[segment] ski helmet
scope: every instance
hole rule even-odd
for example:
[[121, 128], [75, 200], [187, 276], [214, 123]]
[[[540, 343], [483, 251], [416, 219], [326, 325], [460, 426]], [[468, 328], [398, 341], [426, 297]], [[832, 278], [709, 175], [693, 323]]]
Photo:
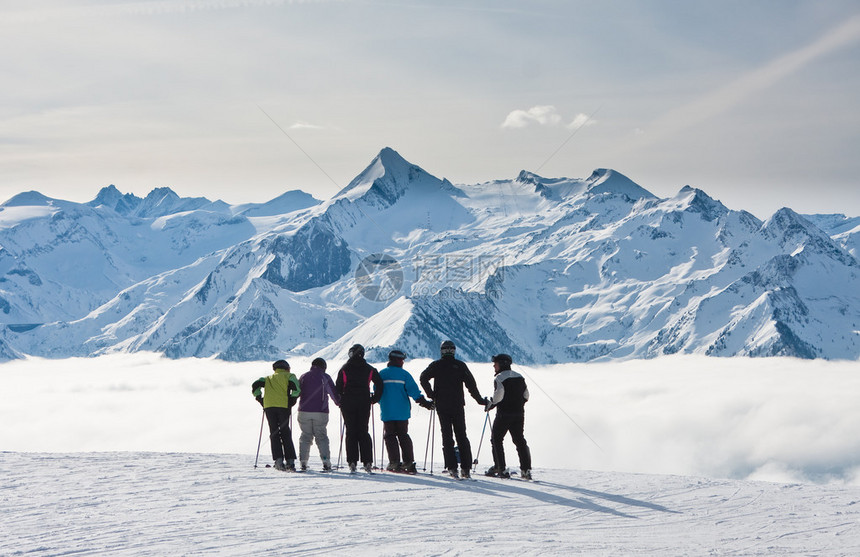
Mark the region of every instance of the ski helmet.
[[510, 355], [501, 353], [492, 357], [492, 363], [498, 363], [502, 369], [509, 369], [512, 363], [512, 359]]
[[291, 369], [287, 361], [283, 360], [279, 360], [275, 362], [274, 362], [272, 368], [273, 366], [273, 370], [282, 369], [287, 370]]
[[324, 370], [327, 368], [327, 364], [325, 360], [322, 358], [317, 358], [313, 360], [311, 364], [312, 366], [320, 368]]
[[354, 358], [356, 357], [363, 358], [365, 354], [365, 350], [363, 346], [359, 344], [355, 344], [350, 348], [348, 352], [349, 358]]
[[401, 360], [401, 361], [406, 359], [406, 357], [405, 353], [400, 350], [395, 349], [389, 352], [388, 357], [389, 361], [397, 360]]
[[454, 342], [450, 340], [446, 340], [441, 343], [440, 350], [442, 356], [449, 355], [454, 355], [456, 348]]

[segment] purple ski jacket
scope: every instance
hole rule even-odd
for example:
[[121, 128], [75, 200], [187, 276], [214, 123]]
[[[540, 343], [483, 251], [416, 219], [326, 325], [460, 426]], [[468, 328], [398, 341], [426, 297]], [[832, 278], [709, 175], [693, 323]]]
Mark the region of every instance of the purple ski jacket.
[[335, 388], [333, 381], [322, 368], [316, 366], [312, 366], [309, 371], [301, 375], [299, 379], [301, 390], [298, 406], [299, 412], [319, 412], [328, 413], [329, 411], [328, 400], [329, 396], [336, 405], [340, 405], [340, 397]]

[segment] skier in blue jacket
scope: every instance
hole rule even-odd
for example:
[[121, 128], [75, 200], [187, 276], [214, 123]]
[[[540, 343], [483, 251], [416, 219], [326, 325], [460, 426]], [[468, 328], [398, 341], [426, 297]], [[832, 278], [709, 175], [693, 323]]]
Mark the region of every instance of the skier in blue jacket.
[[379, 373], [385, 386], [380, 401], [380, 412], [383, 425], [383, 435], [389, 458], [387, 470], [395, 472], [417, 473], [414, 457], [413, 443], [408, 433], [408, 421], [411, 416], [410, 397], [424, 408], [432, 409], [434, 404], [426, 399], [412, 376], [403, 367], [406, 356], [401, 350], [392, 350], [389, 354], [389, 365]]

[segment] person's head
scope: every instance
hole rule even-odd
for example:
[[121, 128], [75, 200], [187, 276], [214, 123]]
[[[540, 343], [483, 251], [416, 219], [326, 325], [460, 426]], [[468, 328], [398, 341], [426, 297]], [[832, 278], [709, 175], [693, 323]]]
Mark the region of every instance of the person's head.
[[275, 362], [274, 362], [272, 366], [273, 370], [278, 370], [278, 369], [290, 371], [290, 367], [287, 361], [283, 360], [279, 360]]
[[441, 343], [440, 350], [441, 356], [445, 357], [446, 356], [454, 356], [456, 349], [454, 342], [450, 340], [446, 340]]
[[348, 355], [350, 359], [357, 358], [363, 358], [365, 354], [365, 348], [360, 344], [355, 344], [348, 350]]
[[399, 350], [395, 349], [395, 350], [390, 351], [388, 356], [389, 362], [389, 366], [402, 367], [406, 358], [405, 353]]
[[502, 353], [492, 356], [492, 361], [494, 364], [495, 372], [498, 373], [505, 370], [510, 370], [512, 363], [512, 359], [510, 355]]
[[327, 369], [327, 364], [325, 360], [322, 358], [316, 358], [311, 362], [311, 366], [319, 368], [323, 370]]

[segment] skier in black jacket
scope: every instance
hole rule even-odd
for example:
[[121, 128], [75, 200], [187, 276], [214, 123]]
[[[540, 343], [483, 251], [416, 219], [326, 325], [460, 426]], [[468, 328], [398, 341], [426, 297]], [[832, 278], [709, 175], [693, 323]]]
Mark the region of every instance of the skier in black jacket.
[[492, 358], [496, 375], [494, 379], [494, 393], [486, 406], [486, 412], [496, 407], [497, 411], [492, 427], [491, 442], [494, 466], [485, 472], [487, 476], [509, 478], [510, 474], [507, 469], [503, 444], [505, 435], [509, 432], [518, 454], [522, 479], [531, 479], [531, 454], [524, 435], [524, 406], [529, 398], [528, 388], [522, 375], [511, 370], [512, 358], [506, 354], [498, 354]]
[[[340, 406], [343, 416], [345, 429], [346, 459], [351, 472], [355, 472], [359, 457], [367, 473], [371, 471], [373, 462], [372, 441], [368, 428], [372, 404], [377, 403], [382, 396], [384, 384], [377, 370], [364, 360], [365, 351], [362, 345], [356, 344], [349, 349], [349, 359], [342, 367], [338, 373], [336, 381], [336, 388], [341, 398]], [[375, 387], [371, 395], [370, 387], [371, 381]]]
[[442, 434], [444, 466], [453, 477], [458, 477], [457, 462], [454, 443], [455, 436], [459, 450], [460, 467], [463, 477], [470, 477], [472, 462], [471, 446], [466, 433], [464, 386], [478, 403], [483, 406], [489, 401], [480, 395], [475, 380], [466, 364], [454, 357], [456, 347], [452, 341], [446, 340], [440, 346], [441, 358], [431, 363], [420, 375], [420, 383], [424, 391], [435, 403]]

